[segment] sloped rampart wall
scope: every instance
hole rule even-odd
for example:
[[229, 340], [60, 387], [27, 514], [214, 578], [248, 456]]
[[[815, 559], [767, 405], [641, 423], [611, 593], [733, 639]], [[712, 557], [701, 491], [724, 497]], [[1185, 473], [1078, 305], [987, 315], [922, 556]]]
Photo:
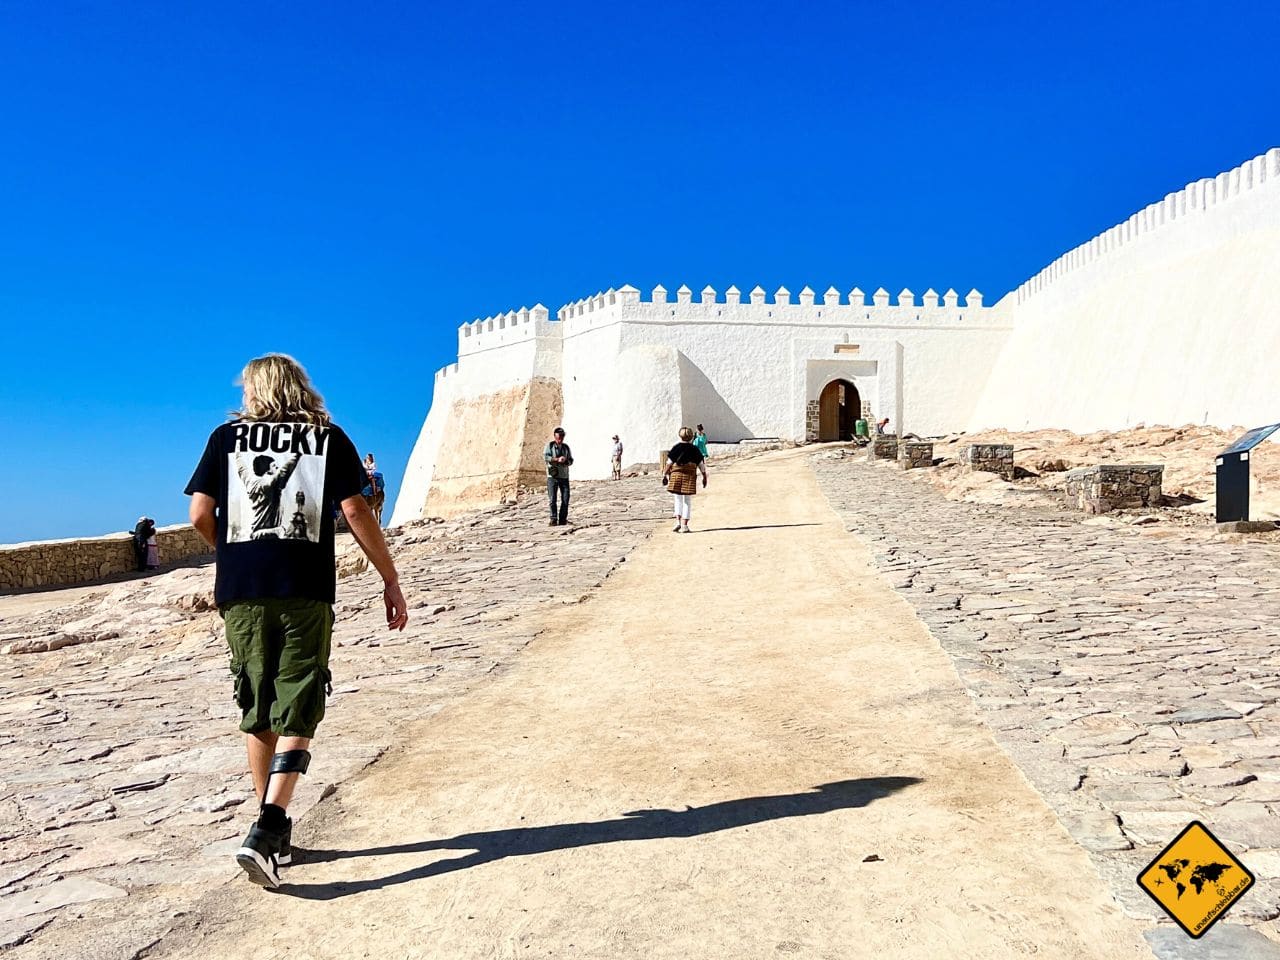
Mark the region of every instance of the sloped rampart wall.
[[1012, 321], [1013, 331], [1000, 354], [969, 424], [971, 428], [1031, 429], [1057, 427], [1081, 431], [1127, 427], [1138, 423], [1256, 425], [1280, 419], [1274, 372], [1280, 342], [1280, 154], [1280, 147], [1216, 177], [1189, 184], [1066, 254], [1000, 301], [993, 312]]
[[539, 305], [464, 324], [459, 328], [459, 359], [435, 375], [430, 408], [416, 443], [390, 519], [391, 526], [424, 516], [450, 516], [515, 497], [519, 485], [542, 486], [546, 481], [541, 449], [561, 412], [559, 331], [551, 326], [546, 308]]

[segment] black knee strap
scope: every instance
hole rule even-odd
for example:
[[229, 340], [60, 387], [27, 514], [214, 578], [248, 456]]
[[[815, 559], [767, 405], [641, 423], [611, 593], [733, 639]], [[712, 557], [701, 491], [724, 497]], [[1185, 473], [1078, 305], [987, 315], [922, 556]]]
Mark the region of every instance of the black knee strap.
[[309, 764], [312, 755], [306, 749], [297, 749], [274, 754], [269, 769], [269, 775], [291, 773], [306, 774]]

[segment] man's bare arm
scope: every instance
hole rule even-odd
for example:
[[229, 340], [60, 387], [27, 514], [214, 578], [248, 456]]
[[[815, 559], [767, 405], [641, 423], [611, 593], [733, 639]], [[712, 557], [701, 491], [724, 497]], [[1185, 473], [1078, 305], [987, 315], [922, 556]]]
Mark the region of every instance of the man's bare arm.
[[189, 506], [189, 516], [190, 522], [210, 548], [216, 548], [216, 499], [206, 494], [197, 492], [193, 494]]
[[384, 581], [384, 601], [389, 629], [402, 631], [407, 623], [407, 606], [398, 581], [398, 575], [380, 526], [362, 495], [356, 495], [341, 501], [341, 508], [356, 541]]

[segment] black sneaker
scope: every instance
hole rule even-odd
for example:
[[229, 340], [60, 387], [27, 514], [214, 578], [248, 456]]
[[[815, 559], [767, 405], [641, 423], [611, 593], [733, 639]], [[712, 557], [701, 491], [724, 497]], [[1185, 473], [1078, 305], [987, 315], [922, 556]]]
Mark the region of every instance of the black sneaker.
[[291, 842], [292, 822], [291, 818], [286, 821], [286, 825], [280, 841], [280, 847], [277, 856], [277, 862], [280, 867], [290, 866], [292, 862], [292, 849]]
[[251, 828], [236, 855], [237, 862], [247, 875], [249, 880], [258, 885], [269, 888], [277, 888], [280, 884], [279, 868], [282, 834], [267, 830], [255, 823]]

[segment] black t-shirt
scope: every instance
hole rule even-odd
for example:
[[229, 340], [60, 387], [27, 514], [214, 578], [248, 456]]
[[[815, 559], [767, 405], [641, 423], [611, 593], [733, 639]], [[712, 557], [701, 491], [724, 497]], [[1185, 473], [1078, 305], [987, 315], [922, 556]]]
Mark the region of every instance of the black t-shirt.
[[353, 443], [339, 427], [296, 422], [236, 421], [218, 426], [210, 436], [203, 455], [185, 491], [187, 495], [203, 492], [217, 502], [217, 525], [215, 602], [220, 606], [233, 601], [272, 598], [301, 598], [334, 603], [336, 586], [333, 505], [358, 494], [369, 480]]
[[669, 451], [668, 458], [673, 464], [678, 465], [692, 464], [696, 466], [702, 463], [704, 458], [701, 452], [694, 444], [687, 442], [680, 442]]

